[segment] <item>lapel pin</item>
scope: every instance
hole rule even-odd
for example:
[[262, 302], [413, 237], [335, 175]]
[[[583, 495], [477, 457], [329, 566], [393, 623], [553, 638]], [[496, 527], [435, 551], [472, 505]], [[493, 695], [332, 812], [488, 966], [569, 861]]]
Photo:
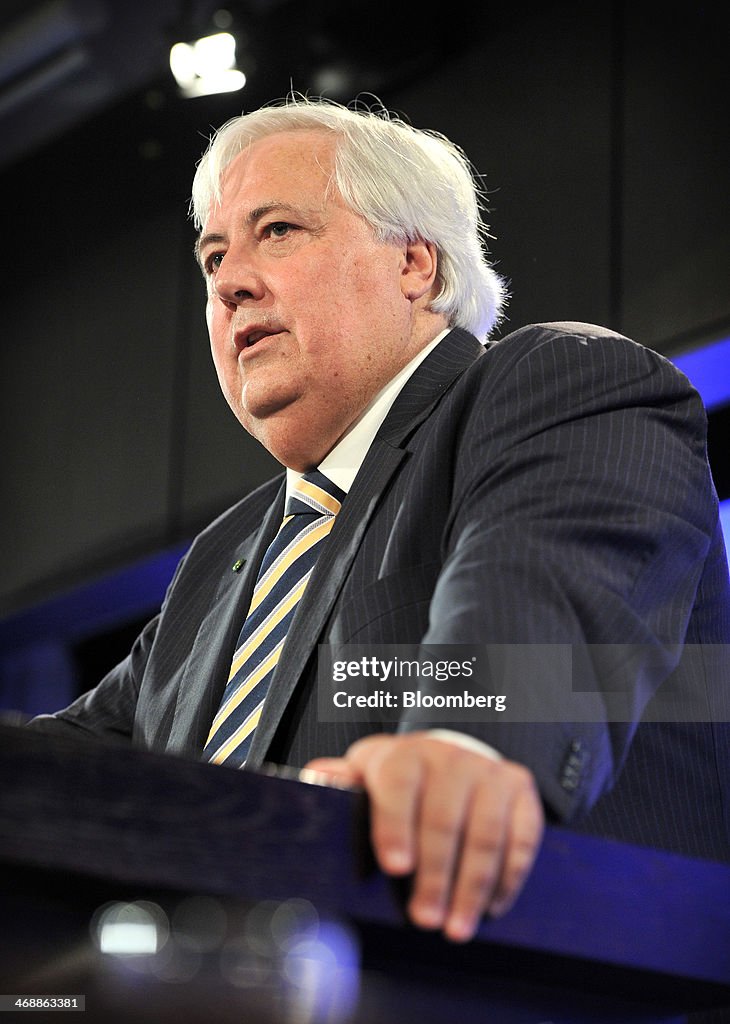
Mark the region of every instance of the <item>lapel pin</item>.
[[238, 559], [232, 566], [232, 572], [237, 573], [242, 569], [245, 564], [245, 559]]

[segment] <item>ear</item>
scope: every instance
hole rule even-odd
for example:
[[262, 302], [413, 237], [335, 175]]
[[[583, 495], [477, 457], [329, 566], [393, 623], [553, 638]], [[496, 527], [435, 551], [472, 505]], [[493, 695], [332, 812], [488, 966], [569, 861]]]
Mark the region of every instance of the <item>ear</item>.
[[426, 296], [430, 297], [430, 293], [436, 281], [438, 262], [436, 246], [432, 243], [418, 239], [411, 243], [407, 243], [404, 252], [404, 260], [401, 273], [401, 289], [404, 296], [409, 300], [414, 302]]

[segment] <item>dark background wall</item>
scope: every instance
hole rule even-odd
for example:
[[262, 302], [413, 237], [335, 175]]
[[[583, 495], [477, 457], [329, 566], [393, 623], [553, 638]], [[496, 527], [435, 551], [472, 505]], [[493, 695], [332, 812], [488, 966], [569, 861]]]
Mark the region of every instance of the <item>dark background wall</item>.
[[[370, 90], [416, 125], [440, 130], [462, 145], [484, 177], [490, 196], [493, 255], [513, 294], [504, 331], [538, 320], [582, 319], [609, 325], [667, 354], [730, 334], [727, 87], [728, 16], [714, 4], [534, 3], [456, 3], [433, 14], [393, 11], [393, 4], [296, 2], [233, 4], [239, 24], [246, 25], [242, 62], [250, 81], [241, 93], [195, 100], [180, 99], [163, 61], [171, 35], [198, 27], [170, 2], [159, 4], [158, 46], [138, 47], [140, 68], [131, 82], [136, 52], [130, 41], [114, 73], [125, 86], [85, 106], [96, 83], [75, 83], [76, 93], [41, 96], [49, 124], [44, 137], [9, 146], [0, 166], [4, 203], [5, 268], [0, 283], [3, 326], [0, 348], [0, 408], [3, 461], [1, 610], [7, 617], [158, 552], [183, 545], [210, 518], [276, 471], [276, 465], [237, 425], [218, 392], [203, 321], [203, 285], [190, 253], [194, 235], [185, 215], [192, 172], [211, 129], [239, 112], [295, 90], [317, 92], [327, 71], [335, 99]], [[142, 609], [107, 628], [132, 629]]]

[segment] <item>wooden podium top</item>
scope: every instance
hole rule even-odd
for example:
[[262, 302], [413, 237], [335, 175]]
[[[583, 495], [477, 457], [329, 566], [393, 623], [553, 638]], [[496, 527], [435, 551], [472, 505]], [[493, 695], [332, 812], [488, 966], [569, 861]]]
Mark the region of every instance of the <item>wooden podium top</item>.
[[[434, 1008], [438, 998], [501, 1008], [494, 1021], [670, 1020], [687, 1009], [730, 1004], [730, 867], [548, 828], [534, 871], [514, 909], [499, 921], [485, 920], [474, 943], [459, 947], [407, 925], [403, 911], [406, 883], [389, 880], [376, 869], [368, 848], [366, 802], [363, 794], [302, 783], [294, 779], [227, 769], [180, 758], [89, 742], [77, 743], [15, 727], [0, 726], [0, 858], [3, 863], [3, 993], [31, 983], [40, 964], [44, 985], [59, 982], [51, 976], [66, 920], [90, 943], [88, 926], [98, 906], [115, 899], [154, 899], [162, 906], [193, 894], [236, 907], [304, 900], [320, 920], [339, 922], [355, 939], [362, 975], [390, 993], [414, 990], [417, 1005]], [[77, 982], [89, 985], [103, 1004], [110, 985], [87, 959]], [[362, 997], [352, 1021], [390, 1020]], [[613, 999], [623, 1016], [604, 1016]], [[191, 995], [184, 1020], [195, 1020]], [[181, 985], [161, 989], [180, 997]], [[164, 1004], [154, 1020], [167, 1020]], [[259, 1015], [250, 1020], [289, 1020]], [[420, 1008], [418, 1022], [432, 1019]], [[104, 1020], [115, 1019], [107, 1004]]]

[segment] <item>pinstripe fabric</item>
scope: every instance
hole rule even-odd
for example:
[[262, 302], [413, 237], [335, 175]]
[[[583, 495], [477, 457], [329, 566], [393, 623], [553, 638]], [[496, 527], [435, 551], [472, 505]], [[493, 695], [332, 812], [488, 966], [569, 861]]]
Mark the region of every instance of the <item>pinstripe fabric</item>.
[[289, 628], [319, 553], [322, 541], [329, 535], [345, 494], [317, 470], [300, 479], [286, 505], [284, 520], [261, 565], [249, 610], [238, 640], [222, 702], [213, 722], [204, 751], [205, 759], [238, 768], [244, 764], [261, 714], [271, 680], [281, 655]]
[[[658, 354], [604, 329], [584, 324], [544, 324], [521, 329], [483, 351], [475, 339], [456, 329], [427, 358], [402, 390], [365, 459], [300, 603], [246, 763], [253, 768], [267, 760], [299, 767], [316, 755], [340, 755], [357, 739], [392, 723], [324, 722], [317, 706], [317, 644], [520, 643], [645, 644], [653, 650], [689, 644], [730, 645], [730, 583], [705, 450], [706, 422], [700, 400], [679, 372]], [[683, 656], [672, 673], [673, 683], [698, 688], [721, 707], [712, 722], [684, 726], [640, 721], [653, 689], [643, 678], [631, 686], [637, 718], [633, 723], [475, 724], [464, 727], [533, 772], [552, 820], [599, 835], [730, 861], [730, 757], [729, 664], [701, 666]], [[129, 657], [98, 686], [55, 717], [37, 720], [34, 727], [128, 739], [140, 746], [198, 758], [222, 696], [240, 628], [251, 599], [258, 568], [285, 512], [281, 478], [251, 493], [196, 538], [171, 587], [160, 616], [144, 631]], [[585, 753], [573, 784], [566, 788], [565, 766], [576, 741]], [[548, 682], [539, 672], [508, 683], [549, 696]], [[601, 680], [593, 680], [585, 699], [594, 703]], [[230, 571], [242, 559], [244, 571]]]

